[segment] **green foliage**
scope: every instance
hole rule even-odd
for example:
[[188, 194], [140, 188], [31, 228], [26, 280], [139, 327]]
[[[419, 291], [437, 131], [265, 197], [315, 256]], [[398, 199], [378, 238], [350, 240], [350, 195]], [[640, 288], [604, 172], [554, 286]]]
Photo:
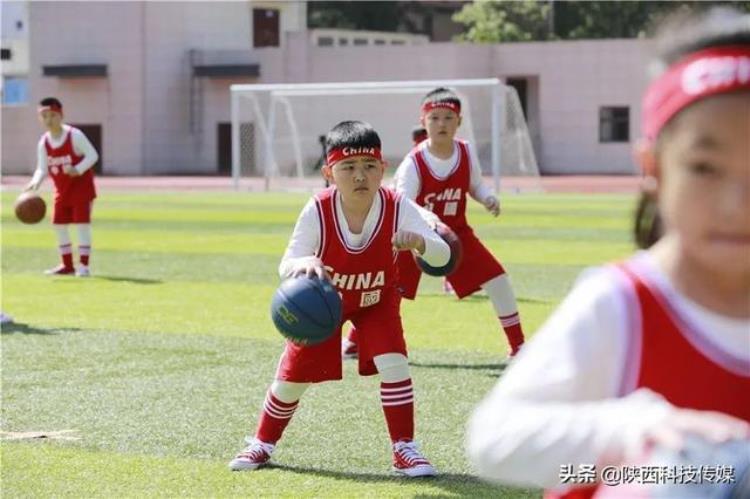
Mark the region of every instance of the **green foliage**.
[[750, 12], [750, 2], [638, 1], [539, 1], [529, 0], [517, 1], [476, 0], [454, 15], [453, 19], [465, 25], [467, 31], [460, 36], [461, 40], [479, 43], [495, 43], [502, 42], [610, 38], [630, 38], [646, 36], [659, 21], [672, 12], [703, 9], [718, 5], [726, 5], [741, 10]]
[[453, 16], [454, 21], [459, 22], [467, 26], [467, 31], [459, 36], [459, 40], [481, 43], [510, 42], [542, 40], [547, 39], [549, 35], [548, 17], [550, 10], [550, 4], [531, 0], [513, 1], [477, 0], [471, 4], [467, 4], [464, 8]]
[[308, 3], [308, 28], [326, 28], [349, 29], [393, 32], [397, 31], [416, 32], [417, 28], [411, 21], [409, 14], [423, 12], [426, 8], [418, 2], [368, 1], [345, 2], [341, 1], [317, 1]]

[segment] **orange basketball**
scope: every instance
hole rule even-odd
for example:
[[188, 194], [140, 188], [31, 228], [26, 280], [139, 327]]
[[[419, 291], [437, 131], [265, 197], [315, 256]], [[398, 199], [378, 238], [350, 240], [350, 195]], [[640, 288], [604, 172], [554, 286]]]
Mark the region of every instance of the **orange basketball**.
[[44, 218], [46, 211], [46, 205], [44, 200], [37, 194], [30, 191], [22, 193], [17, 199], [15, 203], [15, 213], [17, 217], [22, 223], [29, 224], [34, 224], [39, 222]]

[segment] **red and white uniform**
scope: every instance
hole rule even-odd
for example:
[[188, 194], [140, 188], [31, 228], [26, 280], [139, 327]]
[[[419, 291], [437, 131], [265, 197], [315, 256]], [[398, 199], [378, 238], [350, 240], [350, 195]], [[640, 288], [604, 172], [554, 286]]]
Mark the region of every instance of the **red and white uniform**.
[[[78, 223], [90, 223], [91, 202], [96, 198], [93, 172], [92, 167], [98, 159], [98, 155], [92, 145], [81, 131], [64, 124], [62, 136], [54, 140], [48, 132], [43, 135], [38, 144], [38, 154], [37, 169], [34, 176], [34, 180], [40, 180], [48, 174], [52, 179], [55, 187], [53, 224]], [[81, 175], [73, 177], [63, 172], [66, 166], [73, 166]]]
[[[412, 150], [399, 167], [396, 180], [398, 192], [415, 200], [417, 204], [434, 213], [458, 235], [464, 248], [462, 262], [448, 278], [457, 296], [462, 298], [478, 291], [485, 282], [505, 273], [502, 266], [479, 240], [466, 220], [467, 194], [482, 202], [493, 194], [481, 183], [481, 173], [475, 155], [466, 141], [454, 140], [454, 155], [447, 160], [440, 161], [429, 153], [426, 142], [421, 143]], [[404, 297], [411, 299], [415, 298], [421, 273], [409, 254], [399, 256], [400, 283]]]
[[[338, 191], [333, 187], [315, 196], [302, 212], [280, 268], [281, 277], [287, 276], [300, 259], [315, 258], [321, 260], [331, 277], [331, 282], [341, 293], [343, 301], [343, 322], [351, 321], [359, 332], [359, 371], [363, 376], [377, 373], [372, 358], [387, 353], [407, 354], [399, 311], [400, 297], [397, 287], [396, 254], [392, 246], [393, 234], [400, 229], [418, 233], [425, 238], [425, 259], [444, 265], [449, 257], [449, 248], [430, 228], [410, 201], [401, 199], [394, 191], [386, 188], [379, 189], [367, 218], [360, 238], [353, 237], [346, 224]], [[278, 368], [277, 379], [294, 382], [316, 382], [341, 379], [340, 332], [319, 345], [303, 346], [288, 342]]]
[[469, 452], [483, 475], [502, 482], [550, 488], [549, 497], [591, 497], [595, 488], [560, 488], [560, 465], [600, 464], [614, 457], [629, 459], [639, 454], [646, 431], [663, 421], [674, 407], [718, 411], [750, 421], [750, 321], [725, 317], [704, 309], [679, 293], [647, 252], [641, 252], [624, 264], [587, 273], [509, 369], [503, 379], [473, 415], [469, 433]]

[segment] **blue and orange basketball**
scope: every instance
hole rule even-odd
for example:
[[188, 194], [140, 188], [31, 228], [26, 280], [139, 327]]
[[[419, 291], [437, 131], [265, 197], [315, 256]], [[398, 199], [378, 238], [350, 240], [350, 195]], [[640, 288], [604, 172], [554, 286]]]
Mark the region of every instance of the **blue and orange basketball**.
[[418, 265], [423, 273], [433, 276], [447, 276], [454, 272], [459, 265], [462, 259], [463, 253], [461, 241], [455, 233], [446, 224], [438, 223], [434, 229], [449, 246], [451, 251], [451, 255], [447, 264], [441, 267], [432, 267], [419, 257], [415, 258]]
[[312, 345], [320, 343], [328, 339], [340, 326], [342, 315], [342, 302], [337, 290], [326, 280], [306, 277], [286, 278], [275, 292], [272, 300], [271, 309], [272, 319], [276, 327], [282, 335], [291, 341], [299, 344]]

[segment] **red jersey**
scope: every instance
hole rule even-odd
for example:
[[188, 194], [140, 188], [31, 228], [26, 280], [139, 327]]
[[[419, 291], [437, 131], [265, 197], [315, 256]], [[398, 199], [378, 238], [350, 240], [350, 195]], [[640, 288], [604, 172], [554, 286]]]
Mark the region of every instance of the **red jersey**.
[[70, 204], [88, 203], [96, 197], [93, 168], [88, 169], [82, 175], [75, 177], [63, 173], [66, 165], [75, 166], [80, 163], [83, 158], [75, 153], [72, 137], [74, 127], [69, 127], [61, 147], [53, 148], [49, 140], [49, 136], [45, 136], [45, 146], [47, 154], [47, 165], [48, 173], [54, 182], [55, 190], [55, 201]]
[[648, 278], [635, 260], [619, 267], [630, 280], [635, 291], [640, 309], [640, 331], [633, 331], [637, 363], [638, 375], [635, 388], [646, 387], [662, 395], [672, 404], [681, 408], [721, 412], [750, 422], [750, 364], [745, 360], [733, 357], [703, 339], [705, 334], [699, 334], [688, 320], [682, 316], [666, 296]]
[[[746, 361], [731, 356], [705, 341], [653, 282], [649, 282], [647, 270], [641, 269], [636, 259], [618, 266], [619, 270], [624, 273], [634, 290], [637, 303], [629, 304], [629, 314], [633, 324], [628, 355], [628, 368], [632, 381], [628, 387], [624, 387], [623, 394], [644, 387], [662, 395], [672, 404], [680, 408], [721, 412], [750, 422], [750, 364]], [[564, 493], [548, 492], [544, 498], [587, 499], [593, 497], [597, 490], [596, 486], [572, 488]]]
[[395, 261], [396, 255], [392, 245], [392, 238], [397, 229], [400, 204], [400, 196], [390, 189], [380, 188], [377, 194], [381, 202], [381, 209], [376, 227], [367, 242], [360, 248], [353, 248], [347, 245], [343, 230], [339, 225], [336, 214], [338, 201], [336, 188], [332, 187], [318, 194], [315, 198], [321, 229], [320, 248], [317, 255], [321, 260], [329, 273], [332, 283], [342, 295], [344, 318], [362, 309], [376, 305], [386, 298], [387, 293], [396, 292], [397, 270]]
[[416, 203], [433, 212], [447, 225], [454, 230], [460, 229], [468, 226], [466, 218], [466, 200], [470, 187], [471, 164], [468, 146], [465, 141], [455, 140], [454, 147], [458, 148], [458, 157], [455, 166], [445, 178], [437, 178], [428, 165], [421, 147], [414, 148], [410, 154], [415, 165], [420, 179], [420, 190], [416, 198]]

